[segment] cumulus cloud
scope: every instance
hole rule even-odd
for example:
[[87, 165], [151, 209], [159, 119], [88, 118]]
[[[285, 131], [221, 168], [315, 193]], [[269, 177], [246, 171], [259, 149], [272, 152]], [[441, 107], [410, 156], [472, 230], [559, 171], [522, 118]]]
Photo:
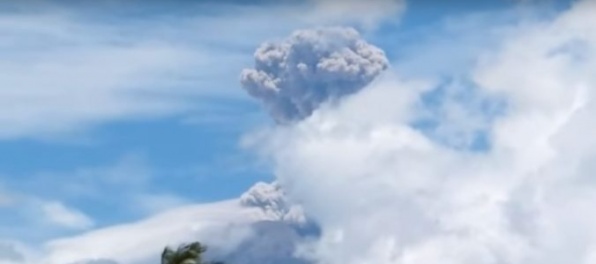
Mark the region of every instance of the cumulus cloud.
[[[271, 160], [276, 176], [291, 198], [301, 202], [305, 210], [323, 229], [323, 237], [300, 252], [322, 263], [394, 263], [415, 264], [458, 263], [492, 264], [497, 263], [520, 264], [595, 263], [596, 229], [591, 211], [596, 205], [596, 184], [594, 180], [596, 143], [592, 134], [595, 128], [596, 102], [593, 97], [596, 90], [596, 25], [590, 22], [596, 9], [596, 2], [583, 0], [553, 19], [524, 25], [509, 32], [498, 48], [486, 54], [476, 54], [479, 63], [467, 70], [467, 76], [478, 88], [480, 94], [465, 94], [473, 99], [505, 100], [507, 106], [500, 117], [479, 120], [491, 145], [489, 149], [459, 149], [432, 138], [443, 134], [429, 135], [413, 126], [422, 96], [437, 86], [431, 82], [416, 82], [402, 78], [389, 78], [375, 83], [334, 107], [324, 107], [308, 118], [291, 126], [276, 127], [248, 138]], [[475, 107], [448, 96], [439, 96], [436, 100], [459, 105], [461, 114], [475, 116]], [[476, 126], [453, 124], [464, 131]], [[438, 109], [447, 113], [452, 107]]]
[[241, 75], [241, 82], [244, 89], [252, 96], [262, 101], [276, 121], [284, 123], [302, 119], [308, 116], [324, 102], [337, 100], [346, 95], [352, 94], [363, 88], [388, 67], [388, 62], [383, 51], [363, 40], [356, 30], [349, 28], [322, 28], [313, 30], [300, 30], [295, 32], [288, 38], [280, 42], [263, 44], [255, 53], [255, 68], [245, 69]]

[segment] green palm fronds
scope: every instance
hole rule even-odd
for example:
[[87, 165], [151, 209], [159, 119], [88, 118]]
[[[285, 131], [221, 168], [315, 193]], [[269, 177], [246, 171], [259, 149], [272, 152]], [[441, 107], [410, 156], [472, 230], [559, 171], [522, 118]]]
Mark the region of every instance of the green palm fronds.
[[194, 243], [182, 245], [175, 251], [168, 247], [165, 248], [162, 254], [161, 259], [161, 264], [211, 264], [203, 261], [203, 253], [207, 251], [207, 247], [198, 242], [194, 242]]

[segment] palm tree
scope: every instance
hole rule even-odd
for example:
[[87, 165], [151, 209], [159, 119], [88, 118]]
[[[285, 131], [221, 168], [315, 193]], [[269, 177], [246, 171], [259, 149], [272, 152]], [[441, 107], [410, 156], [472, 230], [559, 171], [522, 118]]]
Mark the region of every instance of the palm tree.
[[168, 247], [165, 248], [162, 254], [161, 261], [162, 264], [222, 264], [219, 262], [203, 262], [203, 253], [207, 251], [207, 247], [203, 245], [199, 242], [192, 242], [194, 243], [186, 244], [182, 245], [175, 251]]

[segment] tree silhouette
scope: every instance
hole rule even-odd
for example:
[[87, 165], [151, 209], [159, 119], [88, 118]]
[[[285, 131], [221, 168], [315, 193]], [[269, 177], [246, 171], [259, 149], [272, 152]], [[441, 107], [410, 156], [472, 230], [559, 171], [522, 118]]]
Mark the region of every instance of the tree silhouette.
[[169, 247], [166, 247], [162, 253], [161, 260], [161, 264], [224, 264], [220, 262], [204, 262], [203, 257], [203, 253], [207, 252], [207, 247], [203, 245], [199, 242], [194, 242], [189, 244], [184, 244], [178, 247], [179, 248], [175, 251]]

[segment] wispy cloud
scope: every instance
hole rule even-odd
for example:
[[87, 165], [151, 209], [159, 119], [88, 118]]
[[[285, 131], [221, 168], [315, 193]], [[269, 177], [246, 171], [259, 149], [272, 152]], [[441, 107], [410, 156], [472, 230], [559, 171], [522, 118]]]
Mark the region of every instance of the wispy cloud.
[[[269, 9], [261, 9], [250, 6], [182, 3], [170, 12], [158, 13], [147, 7], [143, 16], [116, 17], [87, 8], [93, 4], [67, 6], [55, 4], [45, 4], [40, 8], [30, 4], [14, 4], [12, 8], [15, 12], [0, 14], [1, 55], [0, 70], [0, 139], [24, 137], [45, 138], [83, 131], [89, 127], [114, 120], [145, 118], [176, 114], [192, 109], [207, 97], [240, 95], [235, 77], [240, 69], [250, 61], [251, 50], [259, 41], [308, 23], [301, 19], [295, 7], [304, 8], [309, 15], [321, 5], [345, 6], [350, 11], [355, 3], [316, 1], [316, 8], [309, 5], [274, 6]], [[133, 9], [126, 5], [114, 3], [113, 7], [124, 14]], [[216, 17], [203, 12], [204, 7], [220, 13]], [[271, 24], [271, 11], [279, 15], [276, 23]], [[347, 21], [347, 15], [342, 13], [336, 21]], [[383, 5], [394, 5], [393, 1], [378, 1]], [[182, 9], [195, 10], [190, 13], [182, 13]], [[165, 9], [173, 7], [164, 3]]]
[[140, 212], [146, 215], [150, 215], [167, 210], [168, 209], [179, 207], [191, 203], [191, 202], [182, 196], [178, 195], [170, 194], [160, 194], [140, 193], [142, 194], [133, 195], [131, 200], [130, 205]]
[[67, 228], [76, 229], [86, 229], [90, 228], [94, 226], [93, 220], [83, 213], [77, 210], [67, 207], [63, 204], [59, 202], [54, 201], [52, 202], [45, 202], [40, 206], [43, 213], [41, 216], [51, 223], [59, 225]]
[[[79, 132], [91, 126], [114, 120], [146, 118], [173, 114], [191, 109], [204, 96], [226, 96], [236, 94], [236, 88], [217, 84], [218, 77], [227, 72], [226, 68], [242, 67], [240, 57], [204, 43], [194, 46], [194, 41], [207, 35], [214, 29], [199, 26], [201, 22], [212, 23], [217, 21], [201, 21], [200, 17], [192, 22], [182, 21], [181, 25], [158, 27], [145, 21], [140, 22], [140, 26], [131, 21], [122, 21], [123, 25], [116, 25], [95, 21], [87, 21], [71, 13], [50, 11], [46, 14], [30, 13], [0, 14], [0, 34], [4, 37], [1, 44], [3, 60], [0, 64], [1, 105], [0, 112], [0, 138], [12, 138], [25, 137], [46, 138], [67, 133]], [[193, 36], [178, 37], [182, 33]]]
[[[39, 139], [64, 139], [106, 123], [117, 121], [202, 113], [209, 110], [204, 101], [221, 97], [239, 99], [245, 98], [238, 82], [240, 70], [251, 64], [253, 50], [263, 40], [276, 38], [303, 26], [344, 23], [371, 29], [386, 19], [393, 20], [403, 9], [403, 1], [373, 1], [365, 6], [356, 1], [322, 1], [316, 0], [266, 6], [216, 3], [212, 1], [199, 4], [181, 1], [175, 5], [140, 2], [99, 1], [102, 6], [96, 10], [90, 2], [66, 5], [60, 1], [41, 2], [1, 3], [8, 8], [0, 12], [0, 109], [0, 140], [28, 138]], [[186, 199], [175, 194], [155, 191], [152, 167], [137, 157], [125, 157], [108, 164], [50, 171], [38, 171], [21, 179], [8, 175], [1, 181], [15, 191], [6, 193], [6, 208], [0, 208], [1, 220], [8, 225], [0, 231], [3, 236], [41, 245], [40, 241], [83, 230], [101, 227], [104, 223], [127, 217], [126, 213], [143, 216], [186, 203]], [[138, 249], [146, 230], [128, 224], [85, 234], [79, 239], [52, 240], [48, 245], [57, 260], [71, 259], [71, 254], [92, 255], [98, 252], [108, 255], [117, 252], [129, 253]], [[161, 221], [151, 220], [160, 228], [181, 233], [180, 240], [189, 229], [167, 226], [173, 218], [165, 218]], [[112, 235], [126, 244], [115, 249], [103, 244], [105, 237]], [[144, 249], [157, 252], [164, 242], [154, 239], [152, 246]], [[245, 218], [234, 214], [214, 221], [225, 224], [231, 218]]]
[[135, 219], [154, 214], [160, 211], [189, 203], [182, 195], [175, 194], [170, 190], [155, 187], [155, 177], [151, 167], [146, 164], [141, 157], [131, 155], [120, 158], [113, 163], [95, 167], [81, 168], [71, 171], [64, 171], [42, 172], [24, 177], [2, 178], [3, 184], [13, 190], [7, 194], [10, 199], [10, 203], [0, 209], [0, 222], [6, 227], [0, 229], [0, 233], [4, 238], [19, 239], [25, 242], [38, 242], [57, 236], [78, 232], [124, 219]]
[[139, 221], [99, 229], [76, 236], [57, 239], [50, 241], [41, 249], [47, 253], [45, 263], [54, 264], [75, 262], [98, 258], [115, 260], [121, 263], [147, 263], [154, 259], [158, 259], [158, 255], [165, 245], [177, 245], [177, 244], [197, 239], [205, 242], [216, 248], [223, 249], [234, 247], [251, 234], [250, 224], [257, 221], [273, 219], [257, 208], [245, 208], [241, 207], [238, 199], [211, 204], [187, 206], [164, 212]]
[[187, 58], [196, 56], [195, 52], [181, 50], [167, 44], [154, 42], [150, 39], [125, 41], [116, 43], [120, 38], [118, 33], [90, 25], [80, 24], [76, 20], [63, 15], [50, 14], [45, 16], [33, 15], [3, 15], [0, 20], [0, 33], [5, 36], [3, 52], [5, 58], [0, 65], [2, 80], [0, 119], [3, 128], [0, 132], [0, 137], [6, 138], [23, 137], [39, 137], [50, 136], [58, 132], [75, 131], [89, 125], [108, 120], [176, 112], [186, 107], [184, 102], [179, 98], [175, 100], [177, 93], [184, 91], [178, 87], [170, 87], [164, 82], [159, 83], [153, 76], [163, 74], [177, 64], [191, 67]]

